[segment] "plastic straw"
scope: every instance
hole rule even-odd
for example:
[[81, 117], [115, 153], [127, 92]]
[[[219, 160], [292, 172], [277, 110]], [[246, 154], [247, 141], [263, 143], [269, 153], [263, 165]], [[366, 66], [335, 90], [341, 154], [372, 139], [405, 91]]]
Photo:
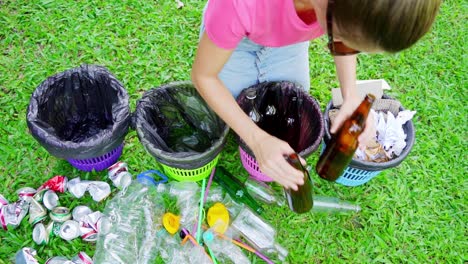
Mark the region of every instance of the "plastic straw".
[[211, 261], [212, 260], [214, 264], [218, 264], [217, 263], [215, 256], [212, 251], [210, 247], [207, 245], [206, 245], [208, 249], [208, 251], [211, 257]]
[[[205, 203], [211, 186], [215, 171], [215, 168], [213, 168], [208, 181], [207, 185], [205, 189], [203, 200], [203, 204]], [[196, 222], [193, 227], [192, 229], [192, 233], [196, 236], [197, 232], [198, 222]]]
[[[199, 214], [198, 221], [197, 225], [198, 225], [197, 229], [196, 238], [197, 242], [200, 243], [201, 237], [201, 231], [202, 217], [202, 213], [204, 205], [204, 195], [202, 191], [200, 197]], [[200, 190], [204, 190], [206, 185], [206, 179], [203, 179], [202, 184], [202, 189]]]
[[242, 242], [228, 237], [223, 234], [217, 233], [218, 234], [223, 238], [229, 240], [236, 245], [244, 249], [256, 254], [259, 257], [269, 264], [275, 264], [270, 259], [261, 253], [261, 252]]
[[203, 201], [206, 202], [207, 197], [209, 193], [209, 192], [212, 182], [216, 168], [215, 167], [213, 168], [208, 181], [204, 196]]

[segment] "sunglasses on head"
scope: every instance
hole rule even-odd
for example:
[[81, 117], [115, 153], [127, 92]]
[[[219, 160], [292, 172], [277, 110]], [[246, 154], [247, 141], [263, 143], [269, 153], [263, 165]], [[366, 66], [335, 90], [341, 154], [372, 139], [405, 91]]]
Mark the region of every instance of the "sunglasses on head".
[[327, 23], [328, 39], [328, 47], [330, 51], [331, 54], [335, 56], [340, 56], [351, 55], [359, 53], [360, 51], [347, 47], [343, 42], [339, 41], [334, 41], [333, 36], [333, 26], [332, 19], [333, 15], [332, 14], [333, 10], [334, 0], [329, 0], [328, 2], [326, 16]]

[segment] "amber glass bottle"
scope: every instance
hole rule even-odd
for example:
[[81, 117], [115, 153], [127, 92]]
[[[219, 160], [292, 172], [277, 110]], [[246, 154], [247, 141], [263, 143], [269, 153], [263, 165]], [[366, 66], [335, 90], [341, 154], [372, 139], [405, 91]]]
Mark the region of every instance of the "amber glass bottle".
[[321, 178], [331, 181], [334, 181], [339, 178], [345, 169], [351, 161], [354, 154], [358, 146], [358, 137], [363, 131], [368, 115], [375, 98], [372, 94], [367, 94], [365, 98], [349, 118], [343, 124], [336, 134], [332, 135], [331, 139], [327, 144], [326, 148], [320, 157], [316, 167], [316, 171]]
[[289, 189], [285, 189], [286, 199], [291, 210], [298, 214], [303, 213], [310, 211], [313, 205], [312, 183], [308, 172], [301, 163], [299, 156], [295, 153], [288, 155], [287, 158], [288, 162], [295, 168], [303, 172], [304, 178], [304, 184], [298, 186], [298, 190], [296, 191]]

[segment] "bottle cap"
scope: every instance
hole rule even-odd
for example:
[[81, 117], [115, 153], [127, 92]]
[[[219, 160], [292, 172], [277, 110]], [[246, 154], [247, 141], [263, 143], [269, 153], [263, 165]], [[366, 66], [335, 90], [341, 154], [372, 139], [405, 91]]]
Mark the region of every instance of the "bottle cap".
[[255, 99], [257, 95], [257, 91], [253, 88], [249, 88], [251, 89], [247, 89], [246, 92], [246, 98], [250, 100]]
[[163, 215], [163, 225], [167, 232], [173, 235], [176, 233], [180, 226], [180, 216], [177, 216], [169, 212]]
[[210, 227], [214, 227], [214, 230], [219, 233], [223, 233], [227, 230], [229, 223], [229, 214], [227, 209], [222, 203], [216, 202], [213, 206], [209, 208], [207, 215], [207, 221]]
[[206, 243], [210, 242], [214, 239], [214, 235], [211, 231], [207, 231], [203, 233], [203, 239], [205, 242]]

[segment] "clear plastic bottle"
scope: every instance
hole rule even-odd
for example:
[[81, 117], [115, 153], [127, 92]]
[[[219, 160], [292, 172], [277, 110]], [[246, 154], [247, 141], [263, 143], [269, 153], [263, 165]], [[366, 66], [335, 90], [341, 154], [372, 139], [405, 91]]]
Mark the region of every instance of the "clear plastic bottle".
[[220, 260], [220, 263], [224, 263], [230, 261], [235, 264], [242, 264], [251, 263], [244, 253], [239, 248], [229, 241], [225, 239], [218, 237], [214, 229], [208, 229], [203, 235], [203, 240], [208, 247], [215, 256], [217, 260]]
[[160, 198], [154, 187], [141, 185], [139, 182], [134, 181], [125, 192], [120, 192], [111, 200], [107, 204], [104, 213], [109, 221], [109, 227], [107, 232], [99, 236], [94, 257], [96, 263], [122, 264], [133, 263], [131, 264], [148, 263], [153, 263], [158, 253], [157, 249], [159, 244], [158, 238], [155, 233], [161, 222], [163, 210], [160, 206], [161, 203]]
[[240, 212], [232, 223], [231, 227], [233, 234], [238, 234], [243, 237], [255, 248], [264, 254], [268, 256], [275, 256], [282, 261], [284, 261], [289, 252], [275, 241], [276, 235], [276, 230], [272, 226], [250, 210], [249, 208], [245, 207]]

